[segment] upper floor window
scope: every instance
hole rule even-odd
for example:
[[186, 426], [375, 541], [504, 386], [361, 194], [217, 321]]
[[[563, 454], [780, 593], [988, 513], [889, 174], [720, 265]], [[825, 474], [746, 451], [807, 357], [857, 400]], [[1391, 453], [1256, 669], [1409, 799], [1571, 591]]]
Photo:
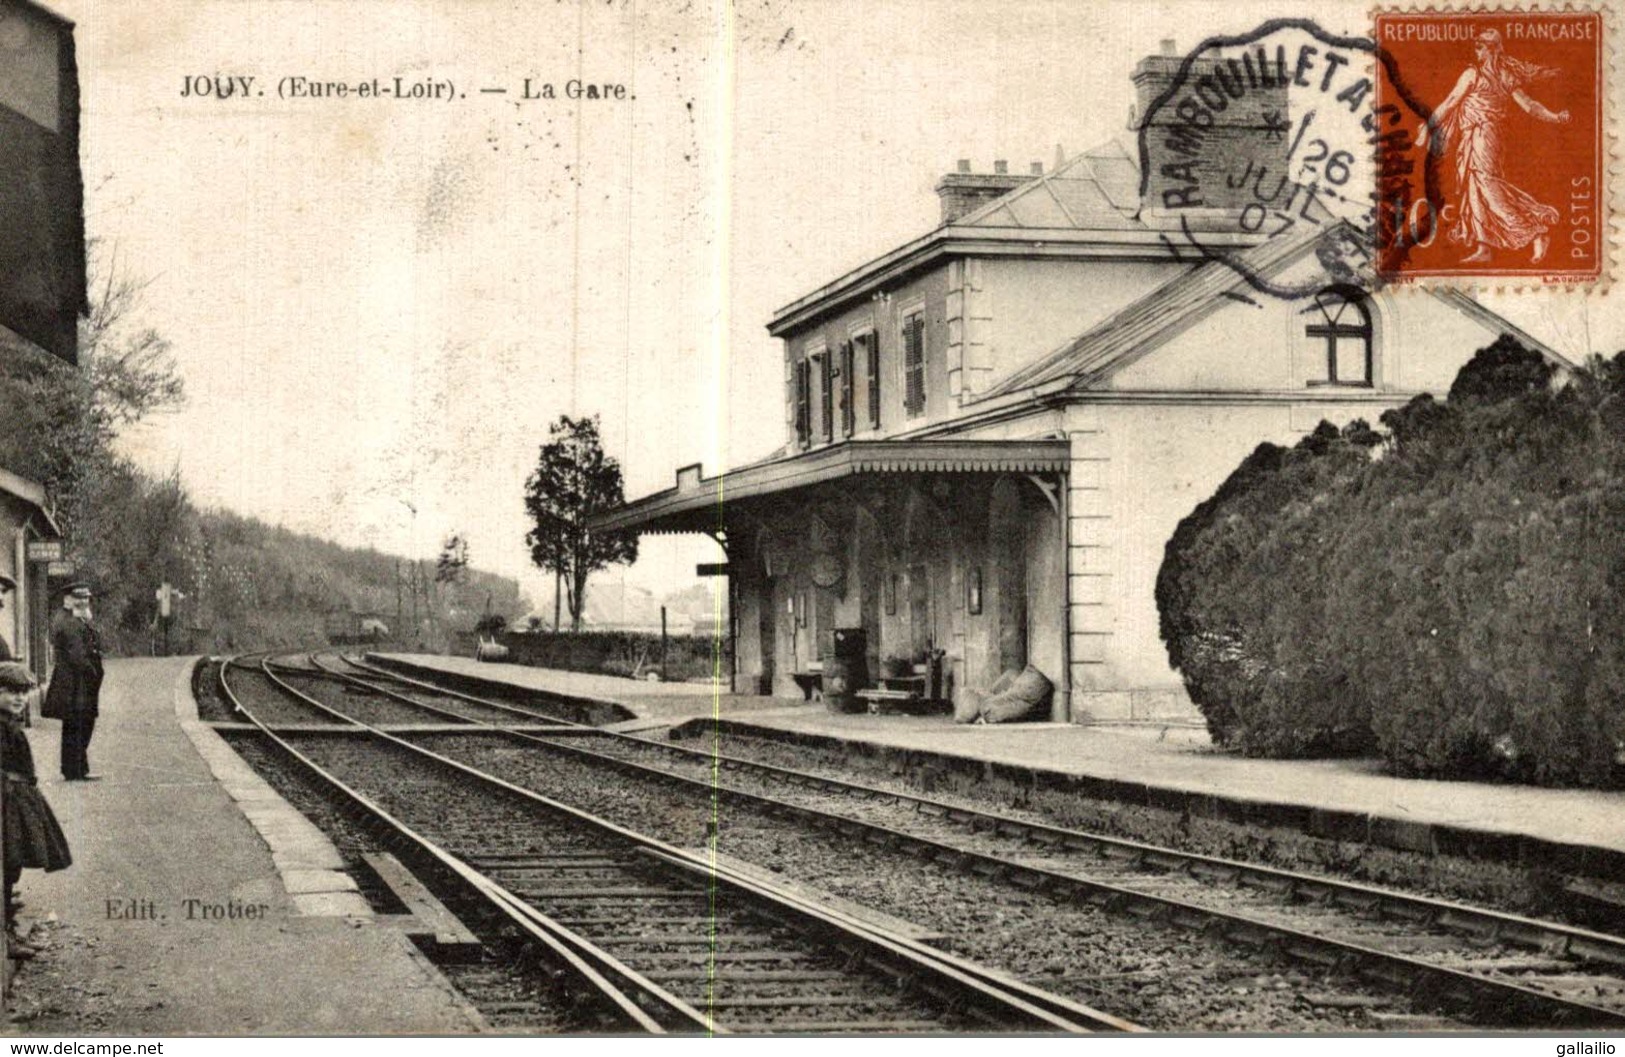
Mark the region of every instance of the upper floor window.
[[1333, 286], [1316, 293], [1313, 304], [1303, 312], [1310, 319], [1305, 332], [1308, 337], [1323, 343], [1325, 368], [1324, 377], [1310, 380], [1310, 385], [1372, 386], [1373, 382], [1373, 328], [1370, 313], [1363, 293], [1353, 287]]
[[824, 442], [833, 440], [834, 425], [833, 404], [834, 361], [827, 352], [816, 357], [820, 365], [820, 431]]
[[904, 407], [908, 416], [913, 417], [922, 414], [926, 405], [925, 376], [924, 320], [923, 311], [917, 310], [905, 315], [902, 326], [902, 344], [905, 391]]
[[855, 341], [847, 341], [841, 345], [839, 366], [842, 437], [851, 437], [855, 431]]
[[865, 362], [868, 404], [868, 424], [871, 429], [879, 429], [881, 424], [881, 389], [879, 351], [876, 335], [872, 332], [856, 335], [854, 342], [865, 349]]
[[794, 423], [797, 443], [799, 447], [807, 447], [811, 440], [810, 406], [810, 365], [806, 359], [795, 360], [793, 381], [794, 387]]

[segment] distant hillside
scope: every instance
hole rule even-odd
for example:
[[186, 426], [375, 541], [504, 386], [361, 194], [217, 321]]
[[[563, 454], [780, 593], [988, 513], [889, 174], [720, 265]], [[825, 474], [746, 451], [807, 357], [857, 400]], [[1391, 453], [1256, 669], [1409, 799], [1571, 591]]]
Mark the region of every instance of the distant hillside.
[[454, 632], [469, 630], [486, 609], [511, 617], [531, 609], [515, 580], [472, 569], [463, 570], [457, 582], [436, 582], [436, 562], [426, 559], [415, 562], [369, 549], [348, 547], [221, 510], [198, 511], [183, 501], [172, 531], [156, 553], [123, 556], [109, 563], [121, 572], [102, 581], [101, 624], [120, 653], [144, 653], [154, 648], [158, 627], [153, 590], [166, 578], [186, 596], [176, 605], [170, 640], [173, 652], [233, 652], [280, 645], [307, 645], [325, 643], [330, 631], [354, 628], [354, 614], [372, 615], [388, 627], [391, 642], [443, 649]]
[[443, 649], [452, 632], [469, 630], [486, 609], [511, 617], [530, 610], [515, 580], [472, 569], [464, 570], [456, 582], [438, 582], [433, 560], [410, 561], [370, 549], [350, 548], [223, 511], [198, 514], [192, 576], [195, 592], [190, 623], [218, 649], [242, 649], [275, 642], [318, 642], [330, 631], [344, 628], [350, 614], [371, 614], [387, 625], [394, 642]]

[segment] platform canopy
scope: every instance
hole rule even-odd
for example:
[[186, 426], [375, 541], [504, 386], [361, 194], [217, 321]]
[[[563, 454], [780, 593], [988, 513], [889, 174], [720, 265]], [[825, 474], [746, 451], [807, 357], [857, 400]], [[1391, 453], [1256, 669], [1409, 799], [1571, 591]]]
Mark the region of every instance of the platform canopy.
[[790, 493], [848, 479], [853, 489], [862, 489], [865, 479], [885, 476], [1026, 473], [1061, 473], [1067, 469], [1071, 451], [1067, 440], [923, 440], [854, 440], [729, 471], [718, 476], [704, 477], [698, 464], [678, 469], [676, 486], [592, 517], [588, 526], [596, 532], [633, 529], [643, 532], [713, 532], [726, 529], [729, 512], [743, 504], [777, 497], [790, 498]]

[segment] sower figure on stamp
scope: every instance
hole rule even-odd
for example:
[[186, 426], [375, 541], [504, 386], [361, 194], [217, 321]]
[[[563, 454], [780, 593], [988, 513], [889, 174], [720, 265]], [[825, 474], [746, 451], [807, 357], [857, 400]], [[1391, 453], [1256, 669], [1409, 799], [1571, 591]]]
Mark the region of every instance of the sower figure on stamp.
[[102, 656], [100, 639], [91, 623], [90, 606], [91, 590], [84, 583], [74, 583], [64, 591], [63, 609], [53, 620], [51, 635], [54, 661], [50, 682], [41, 711], [45, 716], [62, 720], [61, 763], [63, 777], [68, 780], [96, 780], [99, 776], [90, 774], [87, 752], [98, 714], [99, 692], [103, 677]]
[[1447, 234], [1451, 241], [1476, 248], [1462, 262], [1488, 261], [1492, 249], [1519, 250], [1533, 243], [1532, 261], [1540, 262], [1548, 252], [1550, 228], [1559, 222], [1559, 212], [1504, 179], [1504, 157], [1509, 135], [1508, 123], [1510, 102], [1544, 123], [1568, 123], [1569, 111], [1553, 112], [1524, 93], [1525, 85], [1556, 75], [1558, 70], [1506, 56], [1500, 32], [1492, 29], [1480, 33], [1475, 44], [1476, 63], [1463, 72], [1449, 96], [1416, 134], [1419, 146], [1438, 152], [1454, 147], [1457, 215]]
[[0, 837], [3, 841], [4, 897], [4, 921], [8, 936], [7, 951], [13, 958], [25, 959], [36, 952], [15, 936], [15, 916], [20, 905], [14, 889], [25, 867], [54, 871], [71, 865], [69, 846], [55, 816], [37, 786], [37, 778], [31, 749], [22, 729], [22, 720], [34, 681], [26, 666], [16, 662], [0, 662], [0, 771], [4, 785], [0, 797], [3, 813], [0, 817]]

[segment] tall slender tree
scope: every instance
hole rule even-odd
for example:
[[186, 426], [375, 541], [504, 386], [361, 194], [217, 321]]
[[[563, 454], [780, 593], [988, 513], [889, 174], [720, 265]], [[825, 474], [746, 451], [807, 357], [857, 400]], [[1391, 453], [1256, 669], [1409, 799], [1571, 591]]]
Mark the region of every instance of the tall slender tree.
[[563, 582], [573, 630], [580, 631], [589, 575], [612, 564], [636, 561], [638, 540], [636, 532], [590, 532], [585, 525], [590, 516], [617, 507], [625, 500], [620, 465], [603, 452], [597, 418], [574, 418], [563, 414], [550, 428], [549, 441], [541, 447], [537, 467], [527, 481], [525, 505], [535, 524], [526, 536], [535, 566], [555, 572]]
[[469, 552], [467, 540], [463, 534], [454, 532], [444, 541], [437, 563], [435, 582], [456, 584], [465, 581], [469, 562]]

